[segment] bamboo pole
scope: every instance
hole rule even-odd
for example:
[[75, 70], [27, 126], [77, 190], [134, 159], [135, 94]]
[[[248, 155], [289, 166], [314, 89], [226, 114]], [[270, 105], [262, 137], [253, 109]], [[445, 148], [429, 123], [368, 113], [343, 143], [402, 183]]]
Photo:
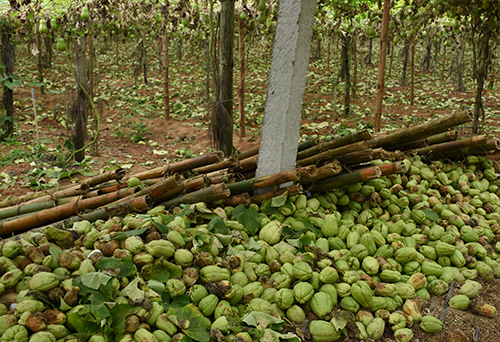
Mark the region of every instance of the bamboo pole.
[[239, 165], [238, 165], [232, 170], [235, 172], [243, 172], [257, 168], [258, 156], [259, 155], [255, 155], [242, 160], [240, 160]]
[[[221, 161], [223, 156], [222, 152], [216, 152], [209, 154], [200, 156], [184, 160], [176, 163], [172, 163], [159, 167], [139, 173], [133, 176], [141, 180], [146, 179], [154, 178], [163, 176], [166, 174], [172, 174], [176, 172], [181, 172], [191, 170], [198, 167], [204, 166], [209, 164], [216, 163]], [[126, 180], [132, 176], [123, 178]]]
[[385, 71], [387, 43], [387, 31], [388, 31], [390, 0], [384, 0], [384, 7], [382, 19], [382, 29], [380, 41], [380, 56], [379, 61], [378, 80], [378, 84], [374, 125], [375, 132], [379, 132], [381, 129], [381, 121], [383, 101], [385, 81], [384, 82], [385, 75]]
[[322, 166], [317, 169], [317, 175], [313, 176], [306, 175], [300, 179], [300, 183], [303, 184], [309, 184], [328, 177], [338, 174], [342, 171], [342, 167], [338, 160], [334, 160], [333, 162], [326, 164]]
[[475, 136], [465, 139], [454, 141], [446, 142], [439, 144], [435, 144], [427, 147], [414, 150], [418, 155], [439, 155], [440, 153], [452, 151], [457, 149], [480, 146], [486, 144], [487, 140], [487, 135], [480, 135], [479, 136]]
[[371, 139], [370, 133], [366, 130], [362, 130], [360, 131], [351, 133], [333, 140], [316, 145], [302, 151], [297, 154], [297, 158], [298, 160], [306, 158], [319, 153], [319, 152], [328, 150], [350, 144], [363, 140], [367, 140]]
[[228, 178], [232, 176], [230, 169], [223, 169], [221, 170], [216, 171], [206, 174], [205, 175], [205, 176], [208, 180], [210, 184], [220, 183], [225, 179], [223, 178]]
[[78, 184], [67, 188], [66, 187], [61, 190], [24, 202], [24, 205], [28, 205], [36, 203], [44, 202], [52, 200], [56, 200], [62, 198], [80, 195], [85, 192], [89, 190], [89, 187], [113, 179], [121, 179], [125, 173], [124, 169], [119, 168], [115, 170], [109, 171], [95, 176], [85, 180]]
[[225, 199], [224, 204], [227, 206], [236, 206], [240, 204], [249, 204], [251, 203], [250, 199], [250, 195], [247, 193], [243, 193], [234, 196], [228, 197], [229, 198]]
[[0, 202], [0, 208], [4, 208], [17, 205], [24, 202], [44, 196], [49, 195], [62, 190], [69, 188], [74, 187], [74, 184], [69, 184], [55, 188], [49, 189], [26, 194], [21, 196], [10, 196], [1, 201]]
[[473, 146], [453, 149], [448, 151], [440, 152], [439, 156], [443, 158], [449, 158], [460, 157], [468, 155], [491, 155], [496, 154], [500, 152], [500, 141], [497, 139], [487, 139], [486, 143], [479, 146]]
[[298, 145], [298, 152], [300, 152], [311, 147], [312, 147], [317, 144], [317, 141], [315, 140], [306, 140], [304, 141]]
[[373, 156], [373, 160], [379, 159], [383, 159], [390, 160], [390, 158], [386, 158], [391, 156], [389, 155], [387, 155], [385, 150], [382, 148], [375, 148], [373, 149], [372, 150]]
[[402, 162], [395, 162], [393, 163], [388, 163], [378, 166], [381, 172], [382, 176], [393, 174], [399, 174], [407, 172], [406, 167]]
[[[153, 204], [149, 196], [140, 196], [142, 197], [133, 198], [119, 204], [109, 205], [90, 212], [72, 216], [66, 219], [50, 223], [50, 226], [61, 229], [66, 228], [70, 228], [75, 222], [84, 221], [94, 222], [100, 219], [103, 220], [107, 220], [112, 217], [116, 216], [125, 215], [131, 212], [143, 213], [150, 209]], [[35, 231], [42, 229], [44, 227], [33, 229]]]
[[429, 146], [428, 139], [419, 139], [421, 140], [416, 140], [402, 143], [400, 144], [396, 144], [390, 147], [387, 148], [391, 150], [391, 151], [400, 150], [404, 151], [411, 150], [419, 148], [421, 148]]
[[222, 169], [233, 168], [237, 166], [238, 162], [238, 161], [237, 157], [233, 156], [230, 157], [225, 159], [220, 162], [211, 164], [193, 169], [192, 171], [199, 174], [204, 173], [208, 173], [216, 171]]
[[397, 130], [397, 131], [378, 137], [367, 142], [367, 145], [372, 148], [379, 147], [387, 148], [397, 142], [406, 142], [425, 138], [429, 136], [444, 132], [450, 128], [454, 127], [472, 120], [472, 113], [469, 111], [463, 111], [455, 114], [448, 115], [414, 126]]
[[181, 186], [182, 182], [184, 181], [184, 177], [178, 174], [169, 177], [151, 186], [145, 188], [135, 194], [134, 193], [134, 197], [142, 196], [147, 194], [154, 200], [162, 195], [171, 188]]
[[227, 198], [231, 196], [231, 192], [225, 184], [221, 183], [222, 184], [217, 184], [204, 189], [173, 198], [167, 201], [161, 203], [164, 207], [168, 209], [172, 207], [177, 206], [181, 204], [190, 204], [200, 202], [211, 203], [223, 199]]
[[448, 141], [454, 141], [458, 139], [458, 135], [459, 135], [457, 130], [451, 130], [435, 135], [431, 136], [427, 138], [429, 146], [430, 145], [431, 145], [440, 143]]
[[375, 166], [364, 169], [356, 171], [351, 173], [347, 173], [327, 178], [317, 182], [312, 186], [310, 190], [314, 192], [326, 191], [331, 189], [338, 188], [351, 184], [362, 182], [372, 179], [379, 178], [382, 174], [380, 167]]
[[22, 204], [6, 208], [0, 209], [0, 219], [4, 219], [16, 216], [25, 214], [39, 211], [55, 207], [56, 205], [55, 201], [46, 201], [44, 202], [36, 203], [29, 205]]
[[278, 190], [266, 192], [262, 194], [256, 195], [251, 197], [250, 200], [252, 203], [256, 203], [261, 204], [264, 200], [269, 199], [273, 197], [281, 195], [287, 191], [288, 191], [288, 196], [292, 196], [297, 195], [303, 192], [303, 187], [299, 184], [294, 184], [292, 185]]
[[469, 153], [470, 154], [479, 154], [483, 152], [487, 152], [498, 153], [500, 150], [500, 140], [496, 139], [488, 139], [486, 144], [480, 146], [472, 147], [470, 148]]
[[316, 167], [309, 166], [304, 168], [298, 169], [294, 169], [261, 177], [249, 179], [244, 181], [230, 184], [227, 185], [231, 192], [231, 195], [235, 195], [246, 192], [250, 192], [258, 189], [262, 189], [274, 186], [285, 183], [298, 181], [303, 177], [314, 177], [317, 171]]
[[322, 152], [307, 158], [302, 159], [297, 161], [297, 166], [299, 167], [308, 165], [312, 164], [316, 164], [322, 161], [328, 160], [332, 160], [338, 157], [346, 154], [352, 152], [362, 149], [367, 148], [366, 143], [363, 139], [363, 141], [359, 141], [351, 144], [342, 146]]
[[373, 154], [373, 149], [363, 149], [363, 150], [352, 152], [338, 157], [339, 162], [343, 164], [344, 165], [350, 165], [368, 162], [374, 159]]
[[78, 213], [83, 210], [91, 210], [115, 201], [118, 199], [129, 195], [131, 190], [137, 191], [140, 189], [136, 188], [134, 189], [125, 189], [112, 193], [88, 199], [84, 199], [73, 203], [69, 203], [52, 208], [43, 210], [20, 218], [5, 222], [0, 225], [0, 236], [2, 236], [22, 230], [26, 230], [34, 228], [69, 217]]
[[260, 145], [258, 145], [240, 153], [237, 155], [237, 159], [240, 160], [245, 159], [249, 157], [257, 155], [259, 151]]

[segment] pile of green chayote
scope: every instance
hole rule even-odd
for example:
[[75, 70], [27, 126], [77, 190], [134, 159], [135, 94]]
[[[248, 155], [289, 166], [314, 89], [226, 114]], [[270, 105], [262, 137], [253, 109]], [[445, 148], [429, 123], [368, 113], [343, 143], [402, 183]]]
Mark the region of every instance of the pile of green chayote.
[[225, 207], [202, 203], [177, 207], [170, 212], [159, 206], [146, 213], [94, 222], [82, 221], [67, 230], [46, 227], [0, 242], [0, 342], [111, 341], [257, 341], [335, 341], [344, 334], [363, 340], [368, 338], [379, 339], [390, 327], [397, 342], [412, 341], [412, 326], [417, 325], [425, 332], [438, 333], [444, 325], [438, 318], [422, 314], [422, 306], [430, 297], [444, 295], [455, 280], [460, 294], [450, 298], [449, 306], [493, 318], [496, 308], [475, 299], [483, 288], [474, 279], [479, 276], [488, 281], [500, 275], [497, 253], [500, 249], [498, 181], [493, 162], [482, 157], [468, 156], [465, 163], [446, 164], [441, 161], [426, 164], [417, 157], [405, 161], [407, 174], [387, 176], [308, 197], [280, 195], [259, 205]]

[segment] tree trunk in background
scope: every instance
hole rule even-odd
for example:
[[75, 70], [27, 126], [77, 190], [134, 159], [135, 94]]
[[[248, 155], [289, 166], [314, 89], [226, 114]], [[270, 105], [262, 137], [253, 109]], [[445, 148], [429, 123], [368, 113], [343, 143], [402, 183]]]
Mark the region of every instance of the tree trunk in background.
[[235, 0], [221, 0], [220, 40], [220, 50], [218, 87], [218, 91], [215, 108], [211, 116], [211, 121], [210, 132], [212, 145], [224, 153], [226, 157], [233, 155], [235, 150], [233, 144], [233, 59], [234, 37], [234, 16]]
[[414, 69], [415, 45], [415, 39], [413, 36], [411, 46], [411, 82], [410, 101], [410, 105], [413, 106], [414, 104], [414, 86], [415, 82], [414, 78], [415, 74]]
[[405, 44], [403, 50], [403, 65], [401, 81], [402, 85], [405, 85], [406, 83], [406, 77], [408, 61], [409, 57], [410, 43], [407, 39], [405, 42]]
[[478, 66], [476, 76], [477, 86], [476, 93], [474, 111], [473, 132], [478, 134], [479, 126], [479, 118], [481, 117], [483, 124], [485, 119], [484, 116], [484, 111], [482, 97], [487, 66], [489, 61], [490, 53], [489, 43], [491, 35], [491, 31], [488, 25], [485, 25], [482, 30], [482, 36], [478, 43], [479, 52], [478, 57]]
[[[77, 80], [76, 102], [73, 108], [74, 122], [73, 142], [75, 150], [79, 150], [85, 146], [87, 135], [87, 122], [89, 103], [87, 96], [85, 93], [86, 91], [88, 95], [88, 67], [85, 52], [87, 44], [87, 37], [79, 37], [79, 44], [75, 43], [76, 61], [76, 82]], [[85, 154], [85, 150], [75, 153], [75, 160], [79, 162], [83, 161]], [[82, 89], [83, 86], [85, 90]]]
[[245, 36], [245, 24], [243, 20], [238, 15], [238, 22], [239, 44], [238, 48], [239, 52], [239, 80], [238, 89], [239, 111], [240, 139], [241, 138], [245, 137], [245, 111], [244, 104], [245, 82], [245, 77], [246, 75], [244, 50], [245, 46], [244, 42]]
[[213, 64], [215, 64], [214, 48], [215, 44], [215, 40], [213, 20], [213, 12], [214, 0], [209, 0], [209, 15], [208, 13], [209, 21], [209, 34], [207, 47], [206, 70], [206, 77], [205, 84], [206, 86], [207, 106], [210, 106], [211, 103], [210, 80], [212, 72]]
[[373, 38], [370, 38], [369, 47], [369, 51], [367, 55], [365, 56], [364, 61], [367, 64], [372, 64], [372, 58], [373, 42]]
[[329, 34], [327, 34], [327, 54], [326, 58], [327, 70], [328, 74], [330, 71], [330, 61], [331, 43], [331, 38]]
[[351, 45], [352, 51], [354, 68], [353, 69], [353, 98], [356, 98], [357, 86], [357, 43], [356, 34], [354, 34], [352, 38], [352, 47]]
[[348, 33], [342, 33], [341, 62], [342, 63], [341, 76], [345, 82], [344, 103], [344, 116], [348, 117], [350, 110], [350, 90], [351, 86], [350, 82], [350, 78], [349, 51], [349, 43], [350, 37]]
[[147, 76], [147, 52], [146, 45], [143, 41], [142, 43], [142, 53], [143, 57], [142, 60], [142, 64], [144, 83], [146, 85], [148, 85]]
[[163, 91], [164, 113], [164, 119], [169, 121], [170, 117], [169, 92], [169, 58], [168, 51], [169, 47], [168, 26], [168, 2], [167, 0], [161, 8], [162, 18], [162, 55], [162, 81]]
[[[2, 63], [5, 67], [5, 75], [14, 74], [14, 47], [11, 42], [12, 37], [10, 23], [5, 21], [2, 26], [2, 39], [1, 39], [3, 47], [2, 52]], [[13, 90], [8, 87], [4, 85], [3, 90], [3, 94], [2, 99], [3, 105], [7, 119], [4, 124], [5, 129], [4, 131], [4, 135], [0, 137], [2, 140], [6, 137], [12, 136], [14, 129], [14, 117], [13, 94]], [[9, 77], [8, 81], [13, 83], [13, 79]]]
[[[34, 24], [36, 25], [35, 29], [36, 39], [36, 49], [38, 50], [37, 59], [38, 80], [39, 83], [43, 83], [43, 72], [42, 57], [41, 36], [40, 32], [39, 31], [39, 26], [40, 20], [39, 20]], [[44, 87], [40, 84], [40, 89], [43, 94], [44, 91]]]
[[442, 66], [441, 73], [441, 82], [444, 82], [444, 75], [446, 60], [446, 48], [447, 48], [446, 44], [444, 45], [443, 54]]
[[88, 38], [89, 58], [89, 75], [88, 73], [89, 80], [89, 98], [93, 99], [94, 95], [94, 73], [93, 75], [94, 66], [93, 68], [94, 62], [94, 53], [93, 38], [93, 34], [91, 22], [89, 20], [88, 25], [89, 34]]
[[425, 68], [426, 71], [429, 71], [430, 68], [431, 56], [432, 41], [430, 37], [429, 40], [426, 46], [426, 53], [423, 60], [423, 64]]
[[463, 92], [466, 90], [465, 86], [464, 86], [462, 78], [463, 72], [461, 57], [462, 43], [461, 45], [459, 40], [457, 43], [457, 55], [456, 59], [457, 71], [457, 75], [458, 91]]
[[384, 0], [384, 6], [382, 24], [382, 28], [380, 42], [380, 49], [379, 66], [378, 75], [377, 94], [375, 116], [375, 120], [374, 124], [375, 132], [379, 132], [381, 128], [381, 120], [383, 101], [384, 92], [385, 84], [385, 69], [387, 53], [387, 35], [389, 20], [390, 0]]
[[394, 55], [394, 47], [395, 49], [394, 40], [394, 33], [391, 38], [391, 47], [392, 45], [391, 52], [391, 56], [389, 68], [389, 72], [388, 76], [390, 79], [392, 72], [392, 67]]
[[48, 36], [45, 36], [44, 39], [45, 50], [45, 54], [44, 63], [43, 63], [45, 68], [51, 68], [52, 60], [52, 38]]

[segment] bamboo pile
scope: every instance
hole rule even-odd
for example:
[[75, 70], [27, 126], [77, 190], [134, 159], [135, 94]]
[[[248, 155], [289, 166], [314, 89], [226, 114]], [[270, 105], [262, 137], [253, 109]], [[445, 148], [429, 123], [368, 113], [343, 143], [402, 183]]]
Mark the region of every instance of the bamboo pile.
[[[220, 151], [165, 165], [133, 175], [127, 173], [122, 169], [113, 170], [84, 180], [78, 184], [6, 199], [0, 202], [0, 237], [48, 225], [60, 228], [69, 227], [75, 222], [82, 220], [95, 221], [134, 212], [143, 213], [156, 206], [161, 205], [168, 209], [181, 205], [202, 202], [214, 204], [235, 206], [241, 204], [258, 203], [288, 191], [289, 196], [309, 191], [320, 192], [387, 175], [405, 173], [403, 160], [408, 156], [419, 155], [435, 158], [459, 158], [469, 154], [486, 155], [497, 153], [500, 149], [499, 141], [483, 135], [462, 137], [454, 128], [471, 120], [470, 112], [465, 111], [416, 126], [401, 129], [391, 133], [372, 137], [366, 129], [328, 141], [305, 141], [299, 145], [296, 169], [256, 178], [255, 174], [258, 158], [258, 146], [226, 159]], [[143, 183], [136, 187], [128, 184], [133, 176]], [[375, 160], [384, 160], [385, 163], [371, 164]]]

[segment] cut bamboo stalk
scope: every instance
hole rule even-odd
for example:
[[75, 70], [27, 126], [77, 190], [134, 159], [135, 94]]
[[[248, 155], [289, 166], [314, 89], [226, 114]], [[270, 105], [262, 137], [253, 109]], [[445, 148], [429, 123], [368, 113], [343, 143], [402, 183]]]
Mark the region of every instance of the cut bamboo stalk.
[[418, 155], [439, 155], [440, 153], [447, 152], [457, 149], [478, 146], [486, 144], [487, 140], [486, 135], [478, 135], [480, 136], [475, 136], [465, 139], [454, 141], [445, 142], [440, 144], [435, 144], [427, 147], [414, 150]]
[[224, 156], [222, 152], [218, 151], [207, 155], [204, 155], [189, 159], [176, 163], [167, 165], [165, 173], [172, 174], [178, 172], [182, 172], [186, 171], [209, 164], [217, 163], [221, 161]]
[[250, 195], [247, 193], [244, 193], [229, 197], [224, 201], [224, 203], [225, 205], [230, 206], [236, 206], [240, 204], [250, 204]]
[[313, 192], [326, 191], [331, 189], [343, 187], [343, 186], [360, 182], [363, 182], [372, 179], [379, 178], [382, 174], [380, 168], [376, 166], [375, 166], [349, 173], [342, 174], [327, 178], [317, 182], [309, 189]]
[[225, 184], [221, 183], [197, 191], [185, 194], [161, 203], [166, 208], [168, 209], [181, 204], [190, 204], [200, 202], [210, 203], [227, 198], [231, 196], [231, 192]]
[[317, 143], [317, 141], [315, 140], [306, 140], [304, 141], [298, 145], [298, 152], [300, 152], [307, 149], [312, 147], [316, 145]]
[[56, 206], [56, 203], [53, 201], [48, 201], [44, 202], [36, 203], [29, 205], [22, 204], [6, 208], [0, 209], [0, 219], [4, 219], [16, 216], [39, 211], [46, 209], [52, 208]]
[[406, 167], [402, 162], [398, 161], [399, 162], [388, 163], [381, 165], [378, 166], [382, 174], [382, 176], [393, 174], [401, 174], [406, 172], [407, 171]]
[[119, 168], [92, 177], [84, 180], [78, 184], [72, 187], [57, 191], [49, 195], [43, 196], [23, 203], [26, 204], [30, 204], [43, 202], [51, 200], [56, 200], [60, 198], [75, 196], [80, 195], [89, 190], [90, 187], [101, 183], [106, 182], [112, 179], [121, 179], [125, 174], [125, 169]]
[[256, 169], [252, 169], [252, 170], [247, 171], [241, 174], [242, 178], [245, 179], [250, 179], [255, 178], [256, 174]]
[[392, 151], [399, 150], [404, 151], [422, 148], [429, 146], [428, 140], [426, 139], [422, 139], [413, 141], [407, 142], [405, 142], [400, 144], [396, 144], [390, 147], [387, 148]]
[[243, 193], [274, 186], [285, 183], [299, 181], [301, 177], [305, 177], [309, 178], [314, 177], [317, 173], [316, 167], [303, 167], [305, 168], [295, 169], [290, 170], [257, 178], [248, 179], [244, 181], [230, 184], [227, 185], [230, 190], [232, 195]]
[[167, 191], [172, 188], [181, 186], [183, 181], [184, 181], [184, 177], [178, 174], [169, 177], [151, 186], [143, 188], [143, 189], [134, 195], [134, 197], [139, 197], [148, 194], [153, 200], [153, 201], [157, 198], [161, 196]]
[[[124, 188], [128, 187], [127, 183], [115, 183], [117, 184], [109, 185], [109, 186], [97, 189], [98, 193], [98, 195], [102, 195], [103, 194], [117, 191]], [[142, 180], [142, 183], [146, 186], [150, 186], [158, 183], [165, 179], [164, 177], [157, 177], [159, 178], [146, 179]]]
[[216, 184], [221, 183], [223, 182], [228, 183], [230, 179], [235, 176], [229, 171], [231, 170], [228, 169], [223, 169], [225, 170], [221, 170], [210, 173], [205, 175], [208, 180], [210, 184]]
[[160, 204], [159, 203], [174, 199], [174, 197], [178, 196], [184, 192], [192, 192], [208, 184], [208, 180], [205, 176], [201, 176], [189, 179], [186, 179], [179, 184], [174, 186], [170, 186], [163, 191], [156, 194], [149, 194], [153, 200], [155, 204]]
[[342, 171], [342, 167], [338, 161], [334, 160], [333, 162], [326, 164], [322, 166], [317, 169], [317, 173], [314, 177], [306, 175], [300, 179], [301, 184], [309, 184], [328, 177], [338, 174]]
[[239, 172], [239, 173], [254, 169], [258, 168], [257, 167], [258, 155], [256, 155], [240, 160], [239, 165], [234, 168], [233, 167], [233, 172]]
[[457, 140], [459, 135], [457, 130], [452, 130], [431, 136], [427, 138], [429, 146], [430, 145], [446, 142], [449, 141], [453, 141]]
[[362, 131], [351, 133], [333, 140], [319, 144], [302, 151], [297, 154], [297, 158], [298, 160], [306, 158], [317, 154], [320, 152], [329, 150], [346, 145], [349, 145], [359, 141], [371, 139], [371, 136], [367, 130], [362, 130]]
[[246, 158], [257, 155], [259, 151], [260, 145], [258, 145], [240, 153], [237, 155], [237, 159], [240, 160], [246, 159]]
[[20, 196], [10, 196], [1, 201], [0, 202], [0, 208], [4, 208], [17, 205], [24, 202], [38, 198], [44, 196], [49, 195], [58, 191], [76, 186], [73, 184], [68, 184], [55, 188], [28, 193], [24, 195]]
[[387, 148], [396, 143], [408, 142], [421, 139], [444, 132], [449, 129], [468, 122], [472, 120], [472, 111], [463, 111], [455, 114], [449, 115], [423, 123], [412, 127], [404, 128], [368, 141], [368, 146], [372, 148], [379, 147]]
[[277, 190], [267, 192], [262, 194], [256, 195], [251, 197], [250, 200], [253, 203], [261, 204], [264, 200], [272, 198], [281, 195], [287, 191], [288, 191], [288, 196], [292, 196], [297, 195], [303, 192], [303, 187], [299, 184], [293, 184], [293, 185]]
[[[472, 154], [477, 154], [481, 153], [486, 154], [494, 154], [499, 152], [500, 150], [500, 140], [496, 139], [488, 139], [486, 144], [481, 146], [473, 147], [469, 148], [469, 153]], [[485, 153], [488, 152], [490, 153]]]
[[161, 177], [167, 174], [172, 174], [176, 172], [181, 172], [190, 170], [199, 167], [214, 163], [220, 162], [223, 157], [223, 153], [219, 151], [213, 153], [196, 157], [189, 159], [184, 160], [176, 163], [172, 163], [156, 168], [139, 173], [132, 176], [126, 177], [123, 179], [125, 180], [131, 177], [135, 177], [141, 180], [146, 179]]
[[483, 145], [474, 147], [469, 147], [451, 150], [440, 154], [440, 157], [445, 158], [461, 157], [468, 155], [492, 155], [500, 152], [500, 141], [497, 139], [488, 139], [487, 143]]
[[206, 176], [202, 175], [200, 175], [195, 177], [186, 179], [184, 182], [184, 188], [186, 192], [192, 192], [200, 189], [204, 187], [209, 185], [209, 180]]
[[232, 156], [228, 158], [227, 158], [220, 162], [211, 164], [197, 168], [193, 169], [192, 171], [199, 174], [204, 173], [208, 173], [216, 171], [221, 169], [232, 168], [236, 167], [238, 163], [238, 159], [236, 157]]
[[358, 151], [357, 151], [346, 154], [337, 158], [339, 162], [343, 164], [344, 165], [350, 165], [368, 162], [374, 159], [373, 154], [373, 149], [366, 149]]
[[367, 149], [366, 141], [362, 140], [364, 141], [360, 141], [347, 145], [345, 145], [319, 153], [307, 158], [302, 159], [297, 161], [297, 166], [299, 167], [318, 163], [322, 161], [328, 160], [332, 160], [340, 156], [363, 149]]
[[373, 156], [373, 160], [382, 159], [387, 159], [382, 157], [386, 156], [385, 155], [385, 150], [381, 148], [375, 148], [377, 149], [372, 149]]
[[[91, 210], [110, 203], [118, 199], [129, 195], [131, 189], [124, 189], [116, 192], [88, 199], [84, 199], [73, 203], [69, 203], [52, 208], [43, 210], [20, 218], [5, 222], [0, 225], [0, 236], [2, 236], [22, 230], [27, 230], [51, 223], [74, 215], [84, 210]], [[136, 191], [140, 190], [136, 187]]]
[[[83, 221], [86, 220], [90, 222], [94, 222], [98, 220], [107, 220], [112, 217], [116, 216], [125, 215], [131, 212], [144, 213], [153, 206], [152, 200], [147, 196], [143, 196], [134, 198], [119, 204], [112, 205], [108, 205], [90, 212], [72, 216], [66, 219], [51, 223], [49, 225], [60, 229], [71, 228], [75, 222]], [[33, 231], [37, 231], [44, 228], [42, 227], [31, 230]]]

